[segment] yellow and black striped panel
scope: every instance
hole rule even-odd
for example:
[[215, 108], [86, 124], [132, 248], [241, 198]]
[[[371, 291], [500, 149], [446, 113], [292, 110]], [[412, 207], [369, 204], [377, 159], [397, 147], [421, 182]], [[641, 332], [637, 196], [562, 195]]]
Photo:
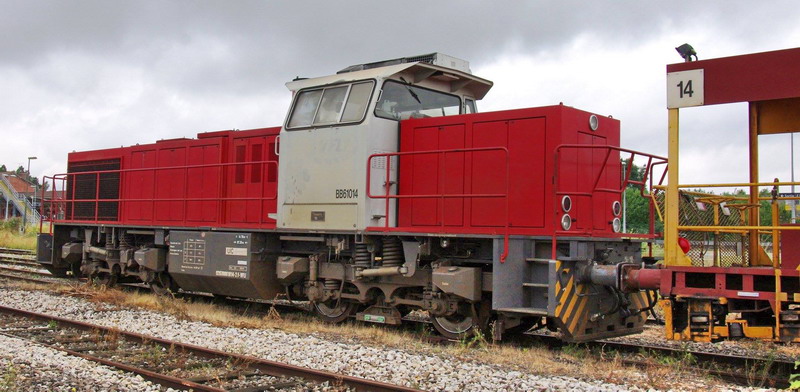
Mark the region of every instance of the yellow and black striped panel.
[[[569, 262], [557, 263], [557, 278], [555, 283], [556, 303], [553, 315], [564, 335], [565, 340], [582, 341], [629, 334], [641, 331], [644, 325], [645, 315], [639, 314], [623, 318], [619, 311], [608, 313], [608, 308], [618, 301], [615, 294], [603, 287], [586, 283], [578, 283], [575, 272], [575, 263]], [[643, 293], [628, 294], [628, 309], [633, 313], [648, 306], [647, 296]], [[593, 313], [605, 315], [593, 321], [589, 319]]]

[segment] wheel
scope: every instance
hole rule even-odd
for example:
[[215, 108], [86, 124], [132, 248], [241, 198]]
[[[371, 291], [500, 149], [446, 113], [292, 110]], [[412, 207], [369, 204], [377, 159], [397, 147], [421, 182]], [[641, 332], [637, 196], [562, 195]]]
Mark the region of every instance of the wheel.
[[434, 327], [439, 334], [449, 339], [459, 339], [465, 336], [473, 336], [479, 333], [483, 333], [488, 325], [490, 311], [486, 300], [480, 303], [474, 304], [464, 303], [460, 305], [458, 313], [448, 316], [432, 317], [431, 320]]
[[45, 266], [45, 267], [50, 273], [53, 277], [62, 278], [66, 278], [67, 276], [67, 270], [63, 269], [61, 269], [53, 268], [49, 266]]
[[344, 321], [356, 313], [358, 307], [356, 302], [340, 301], [338, 305], [336, 300], [332, 300], [324, 303], [314, 303], [314, 309], [318, 316], [324, 321], [330, 323], [339, 323]]
[[90, 279], [92, 283], [97, 286], [112, 287], [116, 284], [118, 276], [107, 272], [98, 272], [91, 275]]
[[448, 339], [458, 339], [466, 335], [473, 335], [476, 329], [473, 317], [456, 314], [450, 316], [432, 317], [432, 323], [437, 332]]
[[73, 278], [79, 278], [82, 276], [81, 269], [81, 264], [79, 263], [71, 263], [70, 266], [70, 271], [72, 275]]
[[174, 281], [168, 274], [164, 273], [157, 273], [154, 278], [153, 281], [149, 282], [150, 289], [158, 296], [170, 296], [178, 291], [178, 286]]

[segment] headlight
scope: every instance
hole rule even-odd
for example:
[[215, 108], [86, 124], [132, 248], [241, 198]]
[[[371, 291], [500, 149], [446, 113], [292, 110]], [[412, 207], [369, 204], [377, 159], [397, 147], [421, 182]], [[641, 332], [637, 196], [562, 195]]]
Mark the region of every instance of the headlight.
[[592, 131], [596, 131], [598, 128], [599, 124], [599, 120], [597, 116], [593, 114], [589, 116], [589, 124], [590, 128]]
[[621, 225], [622, 227], [621, 220], [618, 218], [614, 218], [612, 222], [613, 231], [618, 234], [621, 230]]
[[621, 214], [622, 210], [621, 203], [618, 201], [614, 201], [612, 205], [612, 211], [614, 215], [614, 216], [618, 216]]
[[572, 220], [569, 214], [564, 214], [561, 219], [561, 223], [563, 230], [568, 231], [571, 227]]
[[562, 209], [565, 213], [570, 211], [572, 206], [572, 202], [570, 196], [566, 195], [562, 197], [561, 203]]

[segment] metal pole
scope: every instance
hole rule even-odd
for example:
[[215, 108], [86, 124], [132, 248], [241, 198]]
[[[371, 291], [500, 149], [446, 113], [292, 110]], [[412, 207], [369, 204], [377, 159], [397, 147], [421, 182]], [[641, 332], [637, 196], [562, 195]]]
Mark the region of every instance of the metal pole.
[[[627, 186], [623, 189], [622, 208], [622, 232], [627, 234], [626, 213], [627, 205], [626, 201], [627, 197]], [[628, 163], [624, 161], [622, 164], [623, 172], [623, 183], [627, 172], [626, 167]]]
[[[23, 218], [21, 230], [22, 232], [26, 232], [27, 220], [27, 213], [29, 208], [29, 204], [27, 200], [27, 196], [23, 194]], [[27, 172], [27, 181], [29, 185], [31, 182], [30, 164], [31, 160], [37, 159], [37, 157], [28, 157]], [[36, 189], [34, 186], [34, 193], [35, 195]]]
[[[791, 164], [791, 181], [793, 182], [795, 181], [794, 170], [794, 148], [793, 137], [794, 133], [790, 133], [790, 148], [791, 160], [790, 158]], [[796, 205], [797, 201], [792, 199], [791, 203], [792, 207], [791, 214], [791, 223], [794, 224], [796, 223]], [[791, 191], [794, 195], [795, 192], [795, 185], [792, 184]]]

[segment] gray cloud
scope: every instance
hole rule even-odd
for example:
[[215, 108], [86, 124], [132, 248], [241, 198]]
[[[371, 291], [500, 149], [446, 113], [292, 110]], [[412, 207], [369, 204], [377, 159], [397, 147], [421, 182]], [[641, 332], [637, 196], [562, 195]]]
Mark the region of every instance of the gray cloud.
[[[17, 138], [0, 145], [0, 162], [14, 166], [35, 152], [42, 159], [36, 163], [42, 172], [63, 169], [67, 151], [150, 142], [160, 138], [190, 136], [199, 131], [279, 125], [290, 96], [282, 84], [296, 76], [316, 76], [328, 74], [352, 64], [435, 51], [439, 51], [470, 60], [476, 70], [513, 55], [553, 61], [565, 56], [575, 60], [575, 41], [585, 36], [604, 45], [580, 50], [613, 51], [618, 57], [607, 60], [623, 67], [632, 62], [625, 52], [666, 36], [692, 42], [701, 31], [706, 36], [698, 48], [701, 58], [775, 49], [775, 38], [797, 33], [795, 25], [800, 14], [794, 2], [772, 2], [766, 7], [743, 1], [696, 2], [692, 1], [650, 2], [631, 1], [565, 2], [407, 1], [399, 2], [355, 1], [341, 2], [319, 1], [272, 2], [262, 1], [154, 1], [116, 2], [98, 1], [4, 1], [0, 15], [0, 88], [7, 92], [0, 100], [0, 133]], [[562, 91], [551, 91], [543, 105], [566, 101], [588, 102], [623, 119], [624, 128], [639, 128], [646, 121], [648, 132], [663, 132], [666, 117], [643, 119], [636, 113], [664, 113], [660, 100], [664, 90], [652, 91], [653, 96], [622, 100], [624, 108], [606, 108], [600, 100], [616, 106], [615, 91], [586, 90], [583, 86], [565, 83]], [[679, 60], [671, 48], [683, 42], [669, 42], [659, 66], [630, 71], [653, 74], [655, 79], [663, 78], [663, 63]], [[634, 132], [625, 139], [645, 147], [658, 146], [653, 137]], [[526, 106], [491, 93], [489, 98], [515, 107]], [[544, 80], [554, 75], [536, 75]]]

